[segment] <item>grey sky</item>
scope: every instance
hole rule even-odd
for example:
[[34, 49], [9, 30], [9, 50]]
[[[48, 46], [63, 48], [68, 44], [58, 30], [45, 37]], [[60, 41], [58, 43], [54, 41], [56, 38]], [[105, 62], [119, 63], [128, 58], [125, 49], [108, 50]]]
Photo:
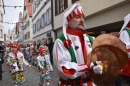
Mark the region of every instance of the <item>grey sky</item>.
[[[14, 23], [18, 22], [18, 20], [19, 12], [23, 12], [24, 0], [2, 0], [4, 1], [4, 5], [11, 6], [23, 6], [21, 7], [15, 7], [17, 8], [11, 7], [5, 7], [5, 9], [4, 22], [7, 22]], [[8, 33], [8, 29], [11, 29], [12, 30], [15, 25], [16, 24], [6, 24], [4, 23], [4, 33], [7, 34]]]

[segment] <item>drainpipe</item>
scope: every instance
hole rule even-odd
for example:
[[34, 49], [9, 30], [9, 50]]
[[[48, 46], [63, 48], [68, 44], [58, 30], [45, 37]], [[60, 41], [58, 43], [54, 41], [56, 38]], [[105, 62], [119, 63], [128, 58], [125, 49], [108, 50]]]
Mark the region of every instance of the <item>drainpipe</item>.
[[54, 32], [55, 40], [57, 36], [57, 33], [54, 28], [54, 22], [53, 9], [53, 0], [51, 0], [51, 13], [52, 21], [51, 26], [52, 24], [52, 31]]

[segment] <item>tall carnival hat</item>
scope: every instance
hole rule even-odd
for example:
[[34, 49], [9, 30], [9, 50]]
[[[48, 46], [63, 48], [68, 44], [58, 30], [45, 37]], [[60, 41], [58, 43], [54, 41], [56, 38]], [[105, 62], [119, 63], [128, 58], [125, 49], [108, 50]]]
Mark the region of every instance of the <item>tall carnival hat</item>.
[[74, 17], [80, 15], [84, 15], [84, 12], [80, 4], [78, 3], [79, 4], [74, 4], [64, 15], [63, 28], [63, 32], [65, 39], [67, 39], [66, 30], [68, 26], [68, 22]]
[[121, 29], [120, 32], [127, 26], [130, 21], [130, 12], [128, 15], [124, 17], [124, 24]]

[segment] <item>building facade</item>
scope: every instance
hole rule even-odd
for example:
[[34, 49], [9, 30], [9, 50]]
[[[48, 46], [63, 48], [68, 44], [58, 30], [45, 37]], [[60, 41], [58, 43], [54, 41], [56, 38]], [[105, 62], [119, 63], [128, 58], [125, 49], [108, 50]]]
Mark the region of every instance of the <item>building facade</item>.
[[52, 30], [52, 19], [51, 10], [52, 12], [51, 7], [51, 0], [32, 0], [33, 4], [33, 16], [32, 20], [33, 24], [33, 40], [37, 42], [38, 45], [41, 44], [42, 39], [47, 39], [48, 44], [50, 40], [54, 41], [54, 34]]
[[24, 20], [22, 28], [24, 35], [23, 36], [23, 40], [24, 38], [23, 44], [27, 44], [32, 42], [33, 41], [32, 38], [33, 37], [32, 30], [32, 3], [28, 1], [30, 0], [24, 0], [24, 7], [23, 16]]
[[22, 12], [19, 13], [18, 22], [17, 21], [16, 26], [17, 32], [14, 33], [18, 35], [15, 35], [15, 39], [16, 38], [18, 43], [21, 44], [23, 43], [24, 39], [24, 31], [22, 27], [23, 25], [23, 19]]
[[[4, 25], [3, 21], [4, 23], [3, 18], [3, 17], [5, 13], [5, 11], [4, 6], [0, 6], [0, 44], [4, 42], [4, 36], [3, 31]], [[4, 4], [3, 0], [0, 0], [0, 5], [4, 5]]]
[[53, 11], [54, 23], [54, 29], [56, 32], [57, 36], [62, 33], [63, 18], [64, 14], [72, 5], [76, 3], [80, 3], [83, 8], [83, 9], [85, 13], [85, 23], [86, 27], [85, 29], [89, 32], [94, 32], [95, 37], [96, 36], [100, 34], [104, 33], [119, 32], [123, 24], [123, 20], [126, 15], [130, 13], [130, 9], [129, 11], [130, 5], [130, 0], [85, 0], [87, 1], [83, 0], [53, 0], [53, 7], [54, 13]]

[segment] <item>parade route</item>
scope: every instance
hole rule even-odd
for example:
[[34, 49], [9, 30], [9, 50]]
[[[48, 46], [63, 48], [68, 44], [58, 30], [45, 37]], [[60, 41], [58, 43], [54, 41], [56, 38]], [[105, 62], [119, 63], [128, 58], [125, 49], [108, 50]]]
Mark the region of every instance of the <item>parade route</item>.
[[[24, 83], [23, 82], [23, 86], [38, 86], [39, 80], [39, 73], [36, 67], [33, 67], [29, 68], [25, 66], [25, 79], [26, 79]], [[5, 62], [3, 65], [3, 79], [4, 80], [0, 81], [0, 86], [13, 86], [12, 80], [11, 79], [11, 75], [9, 71], [9, 67], [5, 65]], [[52, 73], [51, 71], [51, 85], [49, 86], [58, 86], [58, 79], [59, 79], [57, 74], [56, 73], [55, 69]], [[128, 86], [128, 84], [124, 84], [121, 86]], [[46, 84], [43, 85], [46, 86]]]
[[[29, 68], [25, 66], [24, 69], [25, 67], [25, 81], [22, 86], [38, 86], [39, 80], [39, 73], [36, 67], [33, 67]], [[12, 80], [11, 77], [11, 73], [9, 71], [9, 67], [5, 65], [5, 63], [1, 66], [3, 66], [3, 79], [4, 80], [0, 81], [0, 86], [13, 86]], [[49, 86], [57, 86], [58, 82], [58, 77], [55, 71], [51, 72], [51, 85]], [[45, 84], [44, 86], [46, 86]]]

